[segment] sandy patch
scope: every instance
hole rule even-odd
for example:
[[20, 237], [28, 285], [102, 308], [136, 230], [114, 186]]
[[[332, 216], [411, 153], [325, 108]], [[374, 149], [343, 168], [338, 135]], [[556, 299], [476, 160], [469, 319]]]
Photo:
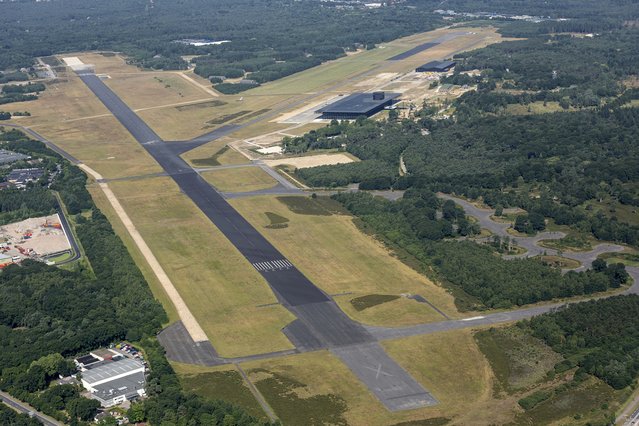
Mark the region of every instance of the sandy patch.
[[264, 160], [264, 163], [272, 167], [280, 165], [290, 165], [298, 169], [314, 167], [324, 165], [329, 165], [349, 163], [356, 161], [347, 155], [342, 153], [338, 153], [334, 154], [321, 154], [308, 156], [284, 158], [271, 160]]

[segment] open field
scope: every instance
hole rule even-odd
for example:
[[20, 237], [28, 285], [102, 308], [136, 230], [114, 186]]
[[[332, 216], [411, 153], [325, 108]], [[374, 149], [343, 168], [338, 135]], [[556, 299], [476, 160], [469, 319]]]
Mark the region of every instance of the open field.
[[[452, 295], [392, 256], [382, 244], [360, 231], [353, 222], [353, 217], [344, 212], [338, 204], [328, 199], [304, 197], [277, 197], [264, 196], [230, 200], [231, 204], [312, 281], [329, 294], [344, 294], [335, 298], [342, 309], [354, 319], [368, 324], [398, 326], [445, 319], [427, 304], [403, 297], [359, 311], [349, 302], [355, 298], [373, 294], [396, 295], [421, 295], [450, 316], [457, 316]], [[273, 227], [273, 217], [284, 218], [279, 220], [283, 225]]]
[[3, 105], [2, 109], [9, 112], [20, 111], [27, 111], [31, 112], [31, 117], [21, 117], [17, 120], [10, 121], [25, 126], [39, 126], [46, 124], [58, 123], [68, 120], [73, 120], [78, 118], [105, 115], [109, 115], [108, 111], [104, 106], [92, 93], [73, 72], [69, 71], [60, 74], [58, 79], [46, 83], [46, 90], [41, 93], [38, 100], [32, 101], [11, 103]]
[[471, 330], [460, 330], [385, 342], [383, 345], [391, 356], [429, 390], [440, 403], [430, 409], [431, 416], [453, 418], [451, 424], [462, 425], [506, 424], [513, 418], [512, 401], [495, 399], [492, 395], [492, 384], [495, 379], [490, 366], [474, 341]]
[[59, 55], [57, 57], [65, 57], [74, 56], [79, 58], [83, 63], [93, 65], [96, 73], [101, 74], [124, 73], [142, 73], [145, 72], [135, 66], [127, 64], [125, 59], [120, 54], [92, 52], [78, 52]]
[[214, 170], [201, 172], [202, 177], [219, 191], [226, 192], [248, 192], [271, 188], [277, 184], [276, 180], [259, 167], [250, 166], [238, 168]]
[[222, 165], [229, 165], [246, 164], [250, 162], [245, 156], [226, 145], [235, 139], [224, 137], [199, 147], [186, 153], [182, 157], [194, 167], [206, 167]]
[[[492, 400], [490, 389], [492, 378], [489, 366], [475, 344], [470, 331], [456, 331], [437, 335], [424, 336], [388, 342], [384, 345], [393, 357], [412, 373], [414, 377], [438, 398], [440, 404], [432, 407], [393, 413], [387, 411], [361, 383], [348, 368], [329, 352], [322, 351], [242, 364], [250, 379], [260, 391], [284, 424], [320, 424], [324, 423], [375, 426], [415, 421], [415, 425], [445, 425], [444, 418], [452, 419], [454, 424], [489, 424], [492, 418], [495, 423], [513, 417], [506, 412], [497, 417], [492, 410], [499, 407], [502, 402]], [[416, 422], [430, 418], [430, 422]]]
[[278, 350], [290, 349], [292, 345], [279, 330], [294, 319], [292, 315], [279, 305], [257, 307], [261, 305], [276, 303], [276, 299], [261, 276], [237, 251], [233, 246], [179, 190], [169, 178], [154, 178], [141, 181], [128, 181], [113, 182], [109, 184], [133, 222], [171, 279], [183, 299], [221, 356], [239, 356]]
[[37, 131], [63, 149], [70, 153], [106, 178], [111, 178], [140, 175], [161, 172], [161, 168], [113, 116], [103, 116], [105, 117], [94, 118], [72, 122], [62, 122], [37, 128]]
[[[192, 138], [227, 124], [238, 123], [254, 118], [258, 114], [266, 113], [277, 104], [288, 99], [284, 96], [246, 96], [239, 95], [221, 96], [210, 101], [201, 101], [202, 108], [197, 108], [198, 102], [188, 106], [175, 105], [138, 111], [139, 116], [165, 140], [183, 140]], [[157, 105], [166, 105], [162, 100], [158, 99]]]
[[265, 414], [238, 371], [232, 365], [228, 365], [217, 367], [205, 367], [176, 363], [172, 363], [173, 368], [179, 377], [183, 387], [186, 391], [190, 391], [210, 400], [224, 400], [240, 406], [244, 408], [252, 415], [258, 418], [266, 418]]
[[137, 74], [116, 75], [105, 80], [105, 84], [110, 88], [130, 107], [134, 110], [144, 108], [201, 100], [212, 97], [204, 92], [198, 87], [181, 77], [178, 73], [162, 72], [142, 72]]

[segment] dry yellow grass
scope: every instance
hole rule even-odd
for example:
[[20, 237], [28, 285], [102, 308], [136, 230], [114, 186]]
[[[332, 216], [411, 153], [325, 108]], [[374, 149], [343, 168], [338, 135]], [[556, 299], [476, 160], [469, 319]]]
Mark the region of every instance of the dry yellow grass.
[[280, 330], [295, 318], [280, 305], [261, 307], [257, 305], [276, 303], [276, 299], [265, 281], [235, 248], [179, 190], [169, 178], [154, 178], [137, 181], [123, 181], [110, 183], [111, 187], [140, 233], [155, 255], [215, 347], [222, 356], [238, 356], [287, 349], [293, 347]]
[[106, 178], [133, 176], [160, 172], [161, 168], [144, 149], [112, 115], [90, 119], [71, 122], [62, 122], [39, 127], [36, 130], [62, 148], [70, 153]]
[[1, 107], [6, 111], [29, 111], [33, 116], [20, 118], [19, 124], [26, 126], [39, 126], [43, 124], [59, 123], [63, 121], [99, 115], [106, 115], [111, 114], [76, 75], [70, 72], [61, 73], [59, 78], [47, 84], [46, 90], [41, 93], [38, 100], [32, 101], [6, 104]]
[[165, 72], [141, 72], [136, 74], [114, 75], [108, 79], [104, 80], [105, 84], [115, 92], [130, 108], [135, 109], [154, 107], [201, 100], [212, 99], [212, 96], [202, 92], [198, 87], [181, 77], [177, 73]]
[[206, 171], [201, 173], [202, 177], [219, 191], [226, 192], [248, 192], [271, 188], [277, 184], [276, 180], [259, 167], [251, 166], [246, 167]]
[[[353, 293], [336, 299], [343, 310], [356, 320], [369, 324], [395, 326], [442, 320], [442, 316], [426, 304], [402, 298], [357, 312], [349, 301], [353, 298], [371, 294], [420, 294], [450, 316], [458, 316], [452, 296], [443, 289], [392, 256], [382, 244], [359, 230], [353, 222], [353, 217], [347, 214], [324, 216], [294, 213], [276, 197], [263, 196], [230, 200], [231, 204], [313, 282], [329, 294]], [[265, 212], [273, 213], [288, 219], [287, 228], [275, 229], [265, 228], [271, 223]], [[316, 203], [312, 199], [299, 197], [299, 202]]]
[[74, 53], [56, 55], [60, 58], [77, 56], [83, 63], [94, 65], [95, 72], [100, 74], [123, 73], [142, 73], [143, 71], [135, 66], [126, 63], [126, 59], [118, 54], [90, 52], [80, 52]]
[[427, 410], [435, 417], [446, 417], [454, 419], [451, 424], [464, 425], [476, 425], [505, 424], [512, 420], [514, 407], [512, 400], [493, 400], [492, 392], [493, 374], [489, 364], [477, 346], [472, 336], [473, 330], [458, 330], [447, 332], [390, 341], [383, 344], [389, 354], [431, 393], [438, 400], [439, 404]]
[[188, 152], [183, 154], [183, 158], [190, 164], [195, 167], [204, 167], [208, 165], [212, 165], [212, 158], [221, 165], [229, 165], [246, 164], [250, 162], [250, 160], [234, 149], [230, 148], [225, 149], [225, 146], [231, 142], [236, 140], [232, 138], [224, 137], [208, 143]]
[[[249, 373], [249, 377], [253, 383], [267, 377], [269, 373], [251, 370], [263, 369], [297, 381], [307, 386], [294, 389], [294, 394], [302, 398], [331, 394], [343, 399], [347, 406], [344, 418], [349, 425], [381, 426], [440, 417], [451, 418], [454, 424], [489, 424], [493, 418], [495, 424], [502, 424], [501, 420], [509, 418], [509, 411], [493, 413], [492, 410], [501, 408], [501, 402], [492, 399], [492, 374], [490, 368], [475, 343], [470, 331], [456, 331], [442, 334], [400, 340], [386, 343], [389, 353], [437, 398], [440, 403], [436, 406], [394, 413], [389, 412], [341, 361], [328, 352], [322, 351], [242, 364], [243, 369]], [[264, 394], [266, 400], [273, 399], [272, 395]]]
[[238, 123], [249, 119], [259, 111], [265, 112], [275, 107], [275, 105], [288, 99], [284, 96], [250, 96], [234, 95], [232, 96], [219, 96], [207, 101], [189, 106], [172, 106], [143, 110], [138, 112], [142, 119], [146, 121], [161, 137], [167, 140], [181, 140], [193, 138], [227, 124]]

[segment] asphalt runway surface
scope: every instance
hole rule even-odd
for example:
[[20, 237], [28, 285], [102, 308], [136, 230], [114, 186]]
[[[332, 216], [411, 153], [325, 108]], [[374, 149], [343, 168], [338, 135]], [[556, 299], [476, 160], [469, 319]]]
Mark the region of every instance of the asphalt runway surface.
[[432, 42], [427, 42], [410, 49], [404, 52], [394, 56], [387, 60], [392, 61], [402, 60], [421, 52], [429, 49], [438, 45], [440, 43]]
[[402, 60], [426, 50], [430, 49], [442, 43], [456, 38], [462, 35], [468, 34], [468, 32], [454, 32], [439, 37], [429, 42], [424, 43], [414, 47], [404, 52], [387, 59], [389, 61], [393, 61]]
[[[371, 390], [390, 411], [434, 404], [434, 400], [429, 393], [379, 347], [375, 347], [375, 338], [360, 324], [353, 321], [322, 291], [312, 283], [231, 206], [226, 200], [177, 154], [184, 152], [179, 146], [179, 142], [165, 142], [125, 104], [94, 74], [79, 72], [80, 78], [178, 185], [181, 189], [231, 242], [267, 281], [281, 304], [292, 312], [298, 319], [288, 330], [291, 341], [312, 347], [339, 349], [347, 346], [351, 349], [338, 352], [348, 366]], [[210, 342], [194, 343], [187, 332], [177, 327], [167, 329], [159, 335], [160, 341], [164, 344], [170, 359], [186, 361], [207, 365], [219, 362], [226, 363], [230, 360], [220, 360]], [[392, 381], [384, 374], [382, 381], [372, 381], [362, 366], [371, 364], [392, 372]], [[205, 143], [216, 134], [212, 132], [201, 139], [188, 142], [188, 147]], [[227, 134], [229, 130], [225, 129], [218, 134]], [[364, 345], [362, 349], [357, 349], [354, 345]]]

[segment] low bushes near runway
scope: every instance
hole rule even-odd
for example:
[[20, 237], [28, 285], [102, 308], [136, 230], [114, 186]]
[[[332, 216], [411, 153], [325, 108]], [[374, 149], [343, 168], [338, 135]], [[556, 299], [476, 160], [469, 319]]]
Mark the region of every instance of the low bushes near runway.
[[357, 311], [361, 311], [368, 308], [398, 299], [401, 296], [395, 295], [390, 295], [372, 294], [370, 295], [363, 296], [352, 299], [350, 302]]
[[174, 367], [176, 372], [185, 391], [192, 392], [210, 401], [221, 400], [227, 401], [241, 407], [254, 417], [259, 418], [265, 418], [265, 414], [260, 406], [243, 380], [239, 372], [229, 367], [224, 367], [216, 369], [191, 365], [179, 364], [175, 364]]
[[277, 414], [284, 424], [299, 425], [321, 425], [325, 424], [342, 425], [347, 424], [342, 414], [347, 410], [347, 403], [340, 397], [333, 394], [309, 394], [310, 390], [307, 385], [282, 373], [257, 368], [249, 371], [251, 375], [260, 377], [254, 381], [255, 385], [266, 398], [269, 404]]
[[264, 212], [270, 223], [264, 227], [272, 229], [277, 229], [286, 228], [288, 225], [289, 219], [285, 217], [272, 212]]
[[555, 421], [579, 420], [579, 423], [603, 424], [614, 419], [615, 411], [631, 393], [639, 373], [639, 364], [636, 360], [639, 352], [639, 343], [635, 331], [638, 324], [639, 296], [628, 295], [569, 305], [563, 309], [536, 317], [509, 327], [489, 329], [476, 333], [475, 338], [490, 364], [497, 379], [493, 391], [497, 398], [513, 398], [525, 411], [517, 416], [517, 424], [544, 424]]

